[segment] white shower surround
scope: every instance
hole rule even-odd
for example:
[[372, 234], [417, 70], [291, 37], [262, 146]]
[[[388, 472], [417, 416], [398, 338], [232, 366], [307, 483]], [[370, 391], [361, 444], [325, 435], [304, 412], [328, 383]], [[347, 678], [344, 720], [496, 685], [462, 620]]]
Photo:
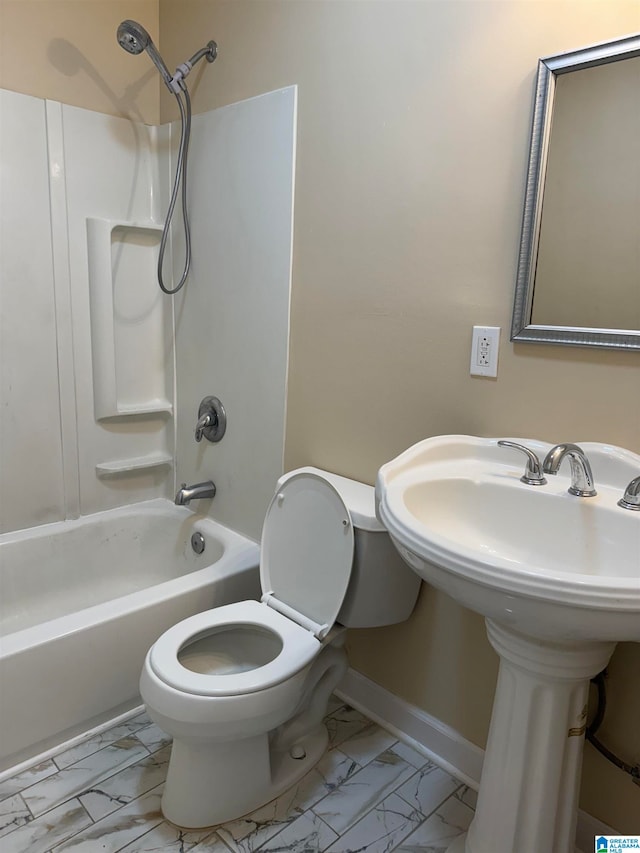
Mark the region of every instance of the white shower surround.
[[[159, 301], [169, 322], [161, 346], [134, 348], [130, 331], [156, 299], [163, 300], [152, 279], [154, 263], [139, 264], [139, 246], [129, 253], [138, 269], [149, 268], [145, 281], [120, 269], [113, 273], [114, 298], [94, 299], [102, 284], [90, 287], [89, 271], [105, 265], [89, 253], [87, 234], [98, 223], [111, 223], [115, 234], [162, 225], [171, 177], [170, 156], [180, 129], [175, 123], [158, 128], [12, 92], [0, 91], [2, 251], [0, 261], [2, 404], [0, 411], [0, 532], [21, 529], [157, 497], [172, 497], [178, 480], [214, 479], [220, 488], [212, 512], [234, 528], [256, 537], [276, 478], [282, 472], [291, 266], [296, 90], [292, 87], [194, 117], [189, 167], [193, 242], [193, 271], [176, 307], [177, 357], [173, 345], [172, 300]], [[97, 351], [93, 336], [110, 301], [116, 316], [115, 336], [126, 348], [114, 354], [120, 390], [111, 410], [95, 401], [105, 396], [93, 385], [110, 377], [103, 365], [105, 334]], [[199, 399], [209, 394], [221, 397], [229, 413], [229, 430], [220, 446], [192, 442]], [[174, 251], [176, 267], [181, 264], [180, 245]], [[16, 482], [38, 485], [16, 491]], [[180, 415], [176, 420], [176, 372]], [[108, 247], [100, 249], [102, 259], [110, 257]], [[179, 446], [177, 470], [172, 465]]]

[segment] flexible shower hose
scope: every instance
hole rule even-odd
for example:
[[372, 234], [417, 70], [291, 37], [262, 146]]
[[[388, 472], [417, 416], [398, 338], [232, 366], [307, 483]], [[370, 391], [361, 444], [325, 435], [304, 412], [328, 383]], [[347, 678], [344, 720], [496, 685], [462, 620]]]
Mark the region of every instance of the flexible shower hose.
[[[183, 103], [180, 93], [174, 92], [181, 113], [181, 137], [178, 154], [178, 159], [171, 197], [164, 225], [160, 244], [157, 273], [159, 286], [165, 294], [172, 295], [176, 293], [183, 287], [189, 272], [191, 260], [191, 241], [190, 228], [187, 210], [187, 164], [191, 125], [191, 103], [186, 84], [182, 86]], [[181, 184], [181, 202], [185, 241], [185, 261], [183, 271], [177, 285], [171, 289], [165, 285], [163, 277], [163, 262], [171, 223], [179, 191]]]

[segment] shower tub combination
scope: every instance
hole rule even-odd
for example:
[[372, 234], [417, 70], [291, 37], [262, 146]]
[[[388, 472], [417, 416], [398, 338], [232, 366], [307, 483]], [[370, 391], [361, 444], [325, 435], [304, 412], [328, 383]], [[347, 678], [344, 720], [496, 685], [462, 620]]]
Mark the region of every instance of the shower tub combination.
[[[158, 499], [67, 521], [0, 535], [0, 773], [139, 705], [138, 682], [146, 651], [168, 627], [198, 611], [248, 598], [259, 598], [258, 545], [212, 520], [164, 500]], [[205, 547], [198, 555], [191, 546], [191, 536], [199, 532]]]

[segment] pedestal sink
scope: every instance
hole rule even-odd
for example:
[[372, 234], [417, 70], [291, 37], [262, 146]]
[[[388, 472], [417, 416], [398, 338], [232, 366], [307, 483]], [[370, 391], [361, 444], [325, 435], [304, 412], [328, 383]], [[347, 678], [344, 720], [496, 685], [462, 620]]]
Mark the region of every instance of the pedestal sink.
[[[640, 456], [616, 447], [594, 443], [579, 443], [592, 466], [597, 496], [580, 498], [569, 493], [569, 464], [543, 485], [529, 485], [521, 481], [525, 458], [511, 448], [498, 446], [498, 440], [464, 436], [441, 436], [420, 442], [381, 468], [375, 485], [378, 514], [403, 558], [423, 579], [485, 617], [489, 640], [500, 657], [500, 667], [476, 813], [467, 835], [449, 847], [450, 853], [573, 853], [589, 680], [606, 666], [617, 641], [640, 641], [640, 514], [616, 505], [629, 482], [640, 473]], [[552, 446], [535, 440], [514, 439], [543, 459]]]

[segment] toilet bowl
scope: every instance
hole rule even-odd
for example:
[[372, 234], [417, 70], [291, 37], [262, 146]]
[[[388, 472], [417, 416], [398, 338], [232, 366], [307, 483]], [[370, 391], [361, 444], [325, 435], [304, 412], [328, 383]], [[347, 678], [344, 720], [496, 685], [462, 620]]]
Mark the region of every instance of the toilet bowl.
[[262, 535], [260, 574], [263, 592], [261, 601], [243, 601], [199, 613], [168, 629], [148, 651], [139, 687], [150, 717], [174, 739], [162, 803], [164, 817], [181, 827], [198, 828], [232, 820], [271, 800], [302, 777], [323, 755], [328, 738], [323, 721], [329, 697], [348, 668], [344, 645], [345, 627], [370, 627], [405, 620], [413, 609], [420, 582], [400, 559], [375, 515], [373, 488], [317, 469], [304, 467], [281, 478], [266, 514]]

